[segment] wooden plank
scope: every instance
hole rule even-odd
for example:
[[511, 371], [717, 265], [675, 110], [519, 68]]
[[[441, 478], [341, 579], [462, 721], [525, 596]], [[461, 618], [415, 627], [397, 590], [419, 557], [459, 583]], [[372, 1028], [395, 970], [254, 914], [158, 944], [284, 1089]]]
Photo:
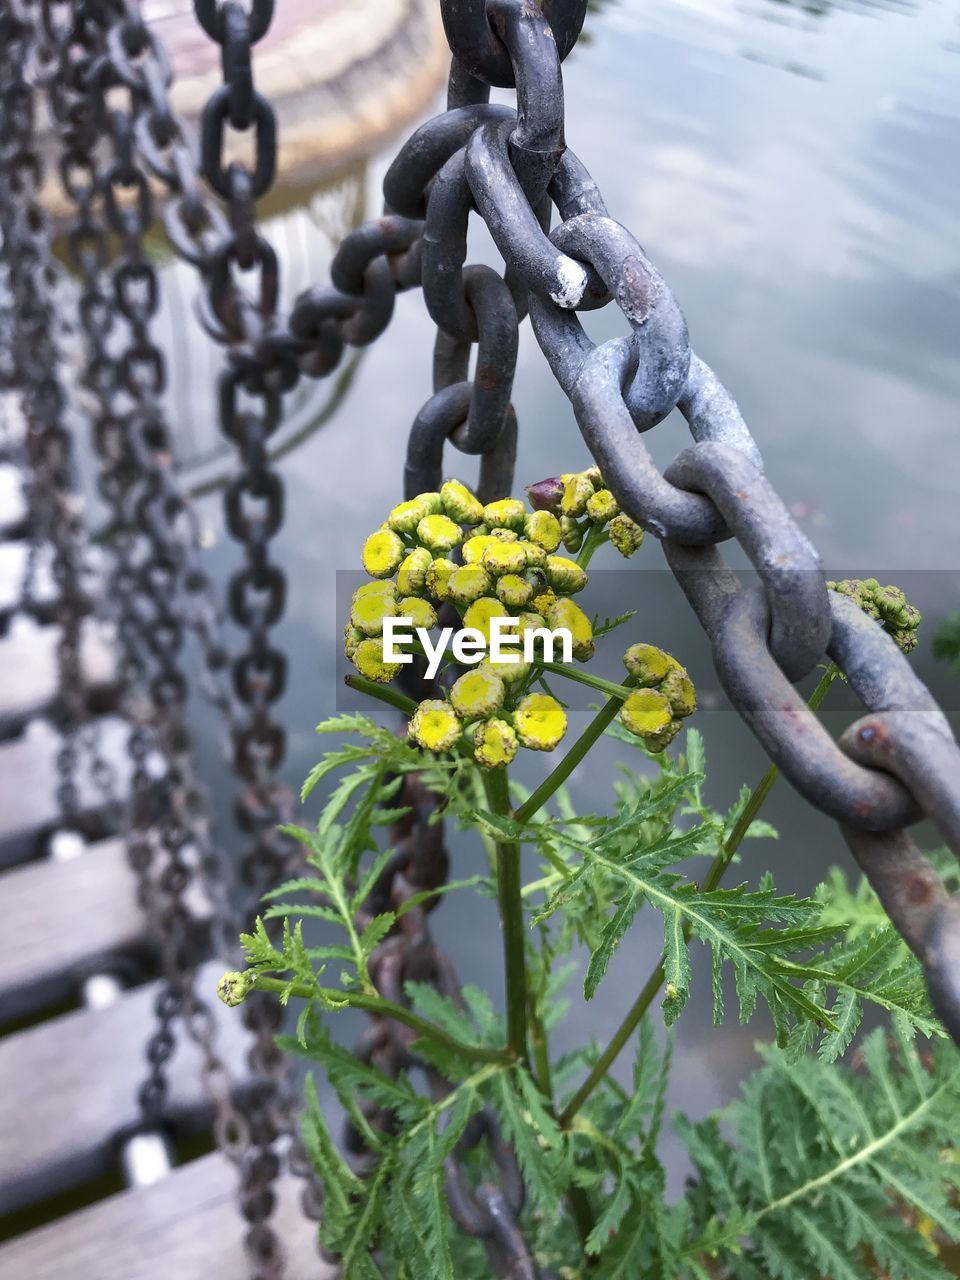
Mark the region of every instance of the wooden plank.
[[27, 531], [28, 510], [23, 488], [23, 475], [19, 468], [9, 463], [0, 462], [0, 537], [23, 537]]
[[[10, 742], [0, 743], [0, 777], [3, 781], [3, 801], [0, 810], [0, 868], [41, 856], [50, 833], [61, 824], [60, 811], [56, 793], [57, 785], [56, 757], [63, 739], [48, 723], [39, 720], [32, 723], [24, 734]], [[117, 716], [106, 716], [92, 722], [99, 730], [102, 756], [114, 768], [118, 796], [129, 786], [130, 771], [126, 751], [129, 726]], [[80, 817], [92, 838], [109, 834], [98, 820], [104, 805], [104, 798], [89, 776], [88, 761], [82, 759], [79, 777], [80, 791]]]
[[[236, 1170], [222, 1157], [214, 1153], [175, 1170], [163, 1180], [145, 1189], [124, 1192], [12, 1241], [0, 1249], [0, 1274], [7, 1280], [62, 1280], [67, 1273], [71, 1280], [239, 1280], [250, 1272], [242, 1248], [243, 1223], [235, 1199]], [[287, 1252], [286, 1280], [335, 1280], [336, 1269], [322, 1262], [316, 1251], [315, 1230], [298, 1208], [300, 1183], [288, 1175], [280, 1183], [277, 1209], [273, 1221]]]
[[[100, 1009], [83, 1009], [0, 1039], [0, 1135], [0, 1215], [82, 1183], [115, 1167], [115, 1136], [138, 1122], [137, 1091], [145, 1076], [144, 1046], [155, 1025], [154, 1004], [161, 984], [152, 982], [127, 993], [114, 1005]], [[199, 1052], [177, 1023], [177, 1050], [169, 1066], [169, 1114], [184, 1133], [202, 1124], [210, 1117], [201, 1079]], [[211, 962], [198, 973], [198, 993], [209, 998], [221, 1031], [220, 1043], [226, 1062], [242, 1063], [247, 1036], [238, 1010], [227, 1010], [215, 996], [215, 986], [224, 966]]]
[[[33, 620], [21, 617], [14, 620], [6, 636], [0, 640], [0, 738], [17, 731], [29, 719], [44, 712], [54, 702], [58, 687], [57, 651], [60, 635], [59, 629], [53, 626], [40, 626]], [[90, 619], [81, 632], [81, 661], [88, 706], [104, 711], [115, 703], [116, 666], [111, 646], [111, 628]]]
[[[11, 617], [20, 607], [22, 589], [30, 551], [27, 541], [0, 541], [0, 626], [7, 626]], [[34, 582], [34, 602], [41, 617], [50, 619], [53, 615], [54, 584], [50, 566], [49, 548], [40, 548]]]
[[[89, 846], [81, 855], [63, 863], [49, 858], [0, 874], [0, 900], [4, 905], [6, 940], [0, 952], [0, 1024], [77, 996], [81, 980], [89, 974], [118, 967], [136, 972], [152, 954], [143, 915], [136, 901], [135, 879], [127, 863], [123, 840], [113, 839]], [[196, 946], [204, 945], [211, 914], [209, 902], [199, 883], [193, 883], [187, 899], [196, 924]]]

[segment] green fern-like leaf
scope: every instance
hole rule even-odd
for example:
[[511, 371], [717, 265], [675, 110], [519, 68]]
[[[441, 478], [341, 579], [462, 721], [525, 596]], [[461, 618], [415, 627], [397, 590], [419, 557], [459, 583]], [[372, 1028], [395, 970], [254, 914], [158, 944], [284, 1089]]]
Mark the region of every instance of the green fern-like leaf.
[[[710, 947], [713, 959], [714, 1020], [720, 1022], [724, 1012], [719, 968], [726, 961], [733, 966], [742, 1021], [751, 1017], [761, 996], [770, 1008], [779, 1040], [785, 1041], [793, 1022], [810, 1021], [833, 1027], [829, 1013], [802, 990], [803, 970], [793, 957], [834, 933], [818, 928], [819, 904], [814, 900], [777, 895], [771, 887], [704, 890], [667, 867], [699, 850], [715, 834], [707, 823], [624, 855], [616, 843], [626, 823], [621, 819], [591, 843], [573, 839], [561, 829], [554, 829], [553, 838], [580, 855], [581, 863], [552, 895], [538, 918], [546, 918], [565, 905], [598, 868], [621, 886], [614, 914], [604, 928], [588, 965], [585, 994], [592, 995], [615, 949], [639, 908], [648, 903], [661, 913], [664, 923], [664, 964], [667, 987], [663, 1010], [668, 1025], [675, 1021], [688, 999], [690, 986], [689, 937], [696, 937]], [[782, 928], [765, 927], [773, 923], [786, 926]]]
[[[939, 1043], [923, 1062], [902, 1023], [898, 1022], [893, 1047], [880, 1029], [865, 1040], [862, 1069], [826, 1065], [811, 1058], [792, 1063], [781, 1051], [765, 1050], [766, 1065], [745, 1084], [742, 1099], [724, 1114], [734, 1136], [728, 1140], [716, 1118], [695, 1126], [682, 1119], [677, 1123], [700, 1178], [695, 1222], [681, 1253], [682, 1275], [699, 1276], [706, 1258], [722, 1259], [737, 1275], [737, 1259], [743, 1257], [762, 1274], [789, 1280], [807, 1280], [812, 1272], [844, 1280], [875, 1280], [878, 1265], [891, 1280], [945, 1280], [949, 1274], [926, 1239], [904, 1222], [904, 1212], [916, 1213], [955, 1240], [960, 1230], [960, 1216], [953, 1204], [953, 1138], [960, 1120], [960, 1063], [953, 1048]], [[949, 1160], [930, 1158], [938, 1148], [950, 1150]]]

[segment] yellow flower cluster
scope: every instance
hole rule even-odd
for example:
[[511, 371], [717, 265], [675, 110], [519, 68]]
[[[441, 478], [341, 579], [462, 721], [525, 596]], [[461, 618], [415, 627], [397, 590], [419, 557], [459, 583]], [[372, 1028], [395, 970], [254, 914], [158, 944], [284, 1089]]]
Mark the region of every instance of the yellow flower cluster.
[[626, 651], [623, 659], [625, 667], [638, 686], [623, 703], [620, 712], [621, 721], [629, 731], [643, 738], [652, 751], [662, 751], [679, 733], [683, 720], [696, 709], [695, 690], [686, 670], [677, 660], [663, 650], [647, 644], [635, 644]]
[[[571, 633], [574, 657], [585, 662], [595, 652], [591, 621], [571, 598], [587, 584], [587, 572], [571, 559], [556, 554], [562, 542], [561, 520], [550, 511], [529, 509], [522, 501], [507, 498], [484, 505], [461, 482], [451, 479], [437, 492], [422, 494], [392, 509], [383, 525], [364, 542], [361, 562], [373, 580], [356, 591], [345, 633], [345, 651], [364, 677], [386, 684], [398, 674], [399, 664], [384, 661], [381, 636], [386, 616], [411, 617], [414, 626], [430, 630], [437, 625], [437, 608], [446, 603], [457, 608], [465, 628], [475, 628], [489, 643], [492, 619], [511, 617], [521, 638], [529, 631], [565, 628]], [[492, 664], [488, 657], [455, 681], [447, 700], [429, 699], [421, 702], [408, 727], [411, 738], [430, 751], [447, 751], [462, 740], [483, 767], [507, 766], [521, 745], [534, 750], [553, 750], [566, 732], [566, 715], [556, 698], [525, 689], [530, 665], [522, 661]]]
[[[569, 630], [575, 659], [586, 662], [595, 652], [591, 620], [571, 598], [587, 585], [587, 573], [580, 564], [557, 553], [561, 545], [574, 552], [591, 529], [604, 531], [624, 555], [631, 555], [642, 543], [643, 530], [623, 514], [595, 468], [546, 480], [529, 488], [532, 510], [519, 500], [505, 499], [484, 505], [456, 479], [393, 508], [382, 526], [364, 542], [363, 565], [372, 579], [355, 592], [345, 634], [345, 652], [363, 677], [386, 684], [398, 674], [401, 664], [385, 661], [382, 636], [386, 617], [404, 617], [427, 633], [437, 626], [440, 607], [454, 606], [466, 627], [479, 632], [489, 645], [493, 619], [510, 617], [522, 639], [529, 630]], [[515, 662], [493, 662], [488, 655], [458, 678], [444, 697], [422, 700], [407, 725], [410, 738], [429, 751], [466, 750], [485, 768], [503, 768], [513, 760], [520, 746], [545, 752], [556, 748], [568, 726], [563, 706], [553, 696], [529, 689], [539, 670], [522, 659], [518, 648]], [[684, 668], [668, 654], [652, 646], [637, 643], [623, 657], [636, 686], [619, 711], [623, 724], [656, 751], [664, 750], [696, 707], [694, 688]]]
[[577, 553], [589, 531], [606, 529], [610, 541], [624, 557], [631, 557], [643, 543], [644, 529], [621, 511], [613, 493], [607, 488], [597, 466], [580, 473], [564, 473], [528, 487], [527, 492], [532, 505], [540, 512], [553, 515], [559, 519], [563, 544], [568, 551]]
[[450, 689], [449, 700], [430, 699], [420, 702], [408, 726], [408, 735], [421, 746], [432, 751], [448, 751], [461, 741], [483, 768], [503, 768], [510, 764], [521, 745], [532, 750], [551, 751], [563, 738], [567, 726], [566, 715], [560, 703], [549, 695], [529, 692], [520, 697], [511, 709], [507, 682], [485, 661], [459, 678]]

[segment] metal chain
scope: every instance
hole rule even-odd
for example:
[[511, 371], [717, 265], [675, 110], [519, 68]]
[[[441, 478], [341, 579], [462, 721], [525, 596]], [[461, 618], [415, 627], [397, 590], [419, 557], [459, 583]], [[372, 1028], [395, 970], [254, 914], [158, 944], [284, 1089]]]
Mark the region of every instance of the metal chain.
[[[229, 1072], [216, 1050], [215, 1022], [208, 1004], [197, 996], [188, 893], [195, 871], [193, 860], [197, 856], [213, 898], [215, 934], [235, 947], [238, 925], [230, 906], [220, 857], [212, 844], [205, 816], [206, 802], [193, 774], [185, 715], [187, 684], [178, 664], [184, 629], [183, 596], [209, 607], [197, 617], [188, 610], [201, 635], [208, 669], [223, 667], [220, 643], [209, 610], [210, 585], [198, 563], [196, 533], [188, 508], [172, 480], [170, 438], [159, 399], [165, 380], [165, 361], [149, 330], [160, 299], [155, 269], [144, 251], [144, 237], [152, 217], [151, 194], [146, 176], [134, 161], [131, 140], [143, 107], [138, 92], [115, 75], [109, 57], [114, 18], [124, 17], [107, 6], [76, 8], [70, 47], [85, 39], [97, 52], [66, 119], [86, 122], [90, 158], [99, 139], [110, 143], [105, 169], [89, 192], [99, 206], [100, 227], [117, 235], [120, 249], [108, 272], [91, 271], [90, 287], [105, 287], [113, 305], [105, 311], [121, 345], [113, 358], [106, 357], [98, 398], [99, 415], [120, 422], [115, 463], [130, 479], [117, 503], [117, 521], [131, 532], [119, 548], [131, 570], [141, 617], [133, 617], [126, 638], [131, 664], [147, 682], [141, 689], [142, 704], [161, 766], [159, 779], [144, 769], [143, 738], [136, 739], [138, 796], [129, 850], [145, 907], [161, 942], [165, 985], [155, 1005], [158, 1022], [146, 1049], [150, 1072], [139, 1093], [145, 1126], [156, 1127], [162, 1122], [166, 1090], [165, 1068], [174, 1047], [174, 1019], [183, 1019], [189, 1036], [200, 1048], [204, 1083], [216, 1109], [215, 1132], [220, 1149], [241, 1167], [241, 1204], [248, 1217], [251, 1198], [262, 1185], [263, 1158], [252, 1144], [251, 1125], [234, 1098]], [[127, 110], [105, 106], [110, 90], [126, 88]], [[250, 1248], [252, 1273], [261, 1276], [259, 1238]], [[156, 852], [162, 852], [163, 866], [151, 875]]]
[[63, 737], [56, 758], [58, 807], [65, 822], [78, 828], [81, 822], [79, 785], [80, 737], [86, 714], [80, 653], [81, 628], [91, 609], [83, 557], [84, 527], [79, 499], [73, 486], [71, 442], [67, 421], [68, 401], [59, 375], [60, 359], [56, 343], [56, 308], [49, 295], [57, 277], [50, 252], [47, 220], [38, 199], [42, 178], [42, 162], [36, 139], [34, 94], [24, 75], [28, 43], [26, 30], [10, 11], [0, 16], [0, 231], [5, 270], [12, 301], [12, 363], [20, 383], [26, 428], [25, 454], [29, 469], [28, 494], [33, 542], [51, 545], [55, 598], [54, 614], [58, 629], [57, 657], [58, 691], [54, 717]]
[[[690, 346], [685, 320], [668, 286], [629, 231], [610, 218], [596, 185], [571, 151], [556, 154], [546, 192], [562, 218], [553, 231], [531, 193], [523, 95], [540, 121], [563, 109], [558, 74], [563, 42], [552, 45], [548, 13], [516, 0], [440, 0], [454, 57], [474, 74], [497, 84], [504, 51], [511, 57], [521, 106], [516, 122], [490, 119], [478, 124], [431, 191], [424, 249], [424, 291], [433, 315], [453, 339], [466, 332], [455, 284], [465, 256], [465, 220], [474, 205], [507, 263], [507, 276], [525, 291], [534, 332], [555, 376], [570, 400], [584, 439], [623, 510], [662, 541], [666, 558], [710, 638], [721, 681], [732, 703], [788, 778], [814, 805], [840, 820], [847, 841], [895, 924], [923, 964], [934, 1006], [955, 1039], [960, 1042], [960, 906], [949, 899], [931, 866], [902, 828], [927, 816], [953, 850], [960, 854], [960, 751], [944, 716], [891, 639], [850, 602], [827, 591], [818, 556], [764, 475], [760, 453], [728, 391]], [[837, 663], [870, 712], [834, 743], [793, 686], [827, 655]], [[686, 417], [695, 443], [660, 474], [642, 436], [676, 408]], [[615, 301], [630, 328], [629, 336], [594, 345], [575, 312]], [[745, 586], [725, 565], [715, 544], [735, 537], [757, 572], [757, 585]], [[438, 453], [434, 467], [417, 472], [419, 487], [434, 488], [441, 467]], [[503, 46], [492, 53], [489, 31], [477, 38], [480, 13]], [[409, 456], [419, 462], [419, 438], [415, 426]], [[578, 5], [561, 6], [565, 25]], [[431, 218], [438, 194], [444, 217]]]
[[[891, 641], [848, 601], [828, 596], [816, 554], [766, 480], [757, 448], [728, 392], [690, 347], [684, 319], [668, 287], [630, 232], [610, 218], [595, 183], [563, 142], [562, 58], [577, 39], [585, 1], [440, 0], [453, 59], [447, 111], [414, 133], [385, 176], [385, 215], [348, 235], [333, 261], [333, 287], [301, 293], [287, 318], [277, 312], [277, 258], [253, 221], [253, 202], [269, 185], [276, 159], [273, 113], [252, 85], [250, 49], [268, 28], [273, 3], [255, 0], [248, 13], [233, 1], [196, 0], [198, 18], [223, 51], [224, 81], [203, 113], [202, 172], [226, 202], [226, 217], [204, 192], [186, 132], [170, 108], [164, 57], [132, 1], [111, 35], [111, 63], [126, 84], [124, 67], [146, 96], [133, 132], [133, 147], [171, 196], [164, 219], [172, 244], [202, 275], [202, 323], [229, 351], [230, 365], [221, 385], [221, 424], [240, 449], [244, 469], [228, 499], [228, 526], [247, 549], [247, 562], [233, 588], [233, 615], [250, 637], [233, 677], [253, 736], [235, 738], [237, 764], [248, 779], [252, 829], [283, 806], [261, 789], [283, 756], [283, 737], [269, 712], [286, 674], [268, 637], [283, 608], [284, 579], [266, 551], [282, 515], [282, 489], [266, 458], [266, 442], [278, 419], [282, 396], [301, 374], [321, 377], [336, 367], [345, 345], [371, 342], [388, 324], [397, 291], [420, 284], [437, 327], [433, 394], [413, 425], [407, 457], [407, 493], [438, 486], [445, 442], [481, 456], [481, 489], [490, 497], [509, 489], [516, 429], [510, 401], [518, 323], [528, 308], [537, 340], [573, 406], [583, 436], [624, 511], [663, 540], [666, 557], [711, 639], [722, 682], [732, 701], [790, 780], [821, 809], [833, 814], [896, 924], [924, 964], [936, 1010], [960, 1040], [960, 913], [902, 826], [929, 815], [955, 850], [960, 850], [958, 750], [944, 718]], [[484, 1239], [499, 1275], [536, 1274], [514, 1227], [521, 1196], [505, 1194], [511, 1171], [501, 1167], [505, 1187], [497, 1207], [459, 1196], [455, 1177], [448, 1189], [458, 1222]], [[834, 745], [793, 687], [828, 653], [838, 664], [871, 711]], [[376, 956], [378, 982], [400, 999], [404, 978], [425, 973], [456, 999], [456, 981], [431, 943], [422, 910]], [[411, 883], [443, 875], [436, 839], [414, 797], [415, 831], [396, 835], [412, 842], [379, 889], [389, 903]], [[641, 436], [676, 408], [687, 418], [695, 443], [661, 475]], [[505, 276], [465, 265], [468, 216], [478, 211], [506, 262]], [[630, 334], [595, 347], [575, 313], [612, 302], [623, 311]], [[401, 1032], [375, 1025], [364, 1050], [390, 1070], [410, 1052]], [[746, 587], [723, 565], [715, 544], [735, 536], [758, 571], [758, 585]], [[253, 166], [223, 163], [226, 122], [255, 137]], [[487, 103], [490, 85], [517, 85], [518, 112]], [[247, 296], [236, 273], [258, 266], [256, 296]], [[474, 377], [468, 376], [471, 345], [479, 345]], [[497, 1254], [504, 1231], [516, 1252]], [[561, 222], [550, 232], [552, 206]]]

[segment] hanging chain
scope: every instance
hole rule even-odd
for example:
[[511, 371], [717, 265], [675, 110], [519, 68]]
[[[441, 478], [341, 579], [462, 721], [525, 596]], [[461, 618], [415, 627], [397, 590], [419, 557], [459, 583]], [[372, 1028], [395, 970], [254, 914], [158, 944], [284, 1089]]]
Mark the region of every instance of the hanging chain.
[[[816, 806], [839, 820], [847, 841], [895, 924], [923, 964], [935, 1009], [960, 1043], [960, 904], [949, 899], [937, 875], [903, 828], [923, 817], [930, 818], [950, 847], [960, 854], [960, 752], [945, 717], [891, 639], [851, 602], [827, 590], [818, 556], [765, 477], [758, 448], [729, 393], [691, 348], [684, 318], [668, 286], [629, 231], [610, 218], [597, 187], [575, 155], [562, 147], [562, 95], [559, 64], [565, 42], [550, 26], [582, 19], [583, 5], [532, 6], [517, 0], [440, 0], [454, 56], [466, 73], [497, 84], [508, 56], [518, 90], [518, 118], [479, 120], [438, 177], [428, 200], [423, 267], [424, 293], [433, 316], [454, 339], [466, 332], [456, 287], [464, 258], [466, 217], [475, 206], [507, 264], [506, 280], [525, 291], [534, 333], [559, 383], [571, 401], [583, 437], [623, 510], [663, 541], [666, 559], [710, 638], [720, 679], [732, 703], [791, 782]], [[793, 686], [827, 655], [837, 663], [870, 712], [834, 743]], [[695, 443], [660, 474], [642, 435], [676, 409], [687, 419]], [[575, 312], [615, 301], [630, 328], [628, 336], [594, 345]], [[450, 127], [449, 114], [425, 125], [401, 152], [391, 172], [401, 172]], [[716, 544], [734, 537], [756, 570], [757, 583], [746, 586], [725, 566]], [[422, 468], [416, 428], [409, 451], [419, 487], [433, 488], [440, 475], [440, 451]], [[562, 221], [550, 232], [536, 179], [553, 166], [546, 190]], [[401, 214], [416, 212], [405, 198], [392, 205]], [[544, 128], [559, 118], [560, 133]]]
[[[285, 582], [268, 549], [282, 517], [283, 491], [266, 453], [285, 395], [301, 375], [324, 376], [338, 364], [345, 345], [370, 343], [388, 325], [397, 291], [420, 285], [437, 328], [433, 393], [410, 432], [405, 485], [409, 494], [439, 485], [445, 442], [481, 458], [481, 488], [489, 497], [509, 490], [516, 426], [510, 400], [518, 324], [528, 309], [540, 347], [571, 402], [583, 436], [622, 508], [656, 536], [712, 643], [720, 677], [733, 703], [795, 787], [835, 818], [891, 916], [924, 965], [935, 1007], [960, 1040], [960, 979], [951, 960], [960, 946], [960, 912], [903, 828], [926, 815], [960, 851], [960, 754], [944, 717], [891, 641], [847, 600], [827, 594], [818, 558], [765, 478], [758, 449], [729, 393], [691, 349], [685, 321], [668, 287], [630, 232], [610, 218], [596, 185], [564, 142], [561, 61], [578, 38], [585, 0], [440, 0], [453, 58], [447, 111], [415, 131], [385, 175], [385, 214], [348, 235], [332, 262], [333, 288], [308, 288], [285, 317], [279, 314], [277, 257], [253, 220], [254, 201], [270, 186], [277, 156], [274, 113], [253, 86], [249, 51], [270, 26], [272, 0], [255, 0], [248, 12], [233, 1], [195, 0], [197, 17], [222, 50], [224, 82], [204, 109], [200, 170], [166, 93], [170, 82], [162, 52], [131, 0], [110, 34], [111, 63], [125, 84], [133, 76], [145, 104], [133, 126], [133, 148], [171, 196], [163, 218], [174, 249], [198, 269], [203, 285], [200, 319], [230, 357], [220, 388], [221, 427], [238, 444], [243, 470], [228, 494], [227, 527], [246, 549], [246, 563], [231, 584], [231, 613], [248, 638], [233, 670], [234, 692], [246, 711], [234, 739], [235, 765], [248, 784], [240, 807], [254, 836], [253, 868], [265, 883], [284, 868], [286, 849], [268, 842], [288, 800], [273, 780], [285, 743], [269, 708], [283, 690], [286, 669], [268, 634], [282, 614]], [[447, 1193], [462, 1228], [482, 1237], [498, 1275], [536, 1274], [513, 1225], [523, 1199], [506, 1156], [499, 1202], [484, 1204], [452, 1174]], [[389, 904], [415, 886], [440, 883], [446, 873], [442, 840], [412, 779], [406, 784], [414, 815], [397, 837], [398, 857], [375, 892]], [[456, 1000], [457, 982], [430, 940], [422, 907], [404, 916], [404, 931], [387, 938], [375, 959], [378, 985], [400, 999], [405, 978], [423, 974]], [[793, 687], [826, 654], [836, 661], [871, 711], [834, 744]], [[641, 437], [676, 409], [687, 418], [695, 442], [661, 475]], [[482, 217], [505, 261], [505, 276], [465, 264], [467, 223], [473, 211]], [[390, 1071], [409, 1063], [409, 1044], [397, 1027], [375, 1022], [362, 1050]], [[623, 311], [630, 334], [595, 346], [575, 313], [613, 302]], [[757, 570], [757, 585], [746, 586], [724, 566], [716, 546], [734, 536]], [[227, 123], [255, 139], [251, 166], [223, 159]], [[488, 103], [489, 85], [517, 85], [517, 111]], [[225, 215], [198, 181], [200, 171], [225, 203]], [[255, 268], [257, 291], [248, 295], [238, 275]], [[266, 1125], [260, 1149], [268, 1166], [274, 1129]], [[478, 1121], [496, 1157], [503, 1144]], [[468, 375], [472, 345], [479, 346], [474, 376]]]
[[[185, 714], [187, 686], [178, 664], [185, 626], [179, 604], [184, 594], [203, 605], [210, 600], [209, 584], [197, 561], [195, 531], [188, 508], [172, 481], [170, 440], [160, 403], [166, 364], [149, 331], [160, 299], [155, 270], [143, 248], [152, 214], [149, 180], [135, 162], [131, 144], [142, 110], [139, 85], [118, 76], [108, 55], [119, 27], [105, 23], [122, 15], [84, 5], [75, 12], [70, 38], [61, 44], [72, 56], [83, 43], [96, 54], [76, 83], [79, 91], [60, 114], [70, 129], [82, 121], [89, 132], [83, 150], [92, 179], [81, 212], [82, 223], [92, 223], [92, 204], [99, 205], [100, 233], [113, 232], [120, 251], [106, 276], [112, 305], [103, 307], [103, 338], [113, 329], [118, 352], [111, 358], [105, 346], [90, 352], [99, 379], [88, 379], [97, 393], [98, 425], [105, 419], [118, 426], [106, 442], [98, 432], [106, 476], [116, 472], [114, 533], [120, 529], [118, 570], [129, 572], [131, 610], [124, 636], [131, 664], [141, 679], [142, 708], [132, 745], [137, 761], [134, 809], [129, 854], [140, 885], [141, 900], [162, 943], [164, 984], [156, 1003], [157, 1025], [146, 1048], [150, 1072], [139, 1093], [144, 1126], [160, 1126], [167, 1092], [166, 1066], [175, 1046], [174, 1023], [179, 1017], [201, 1052], [203, 1080], [216, 1108], [215, 1130], [219, 1148], [239, 1165], [241, 1208], [251, 1224], [246, 1243], [254, 1276], [280, 1276], [283, 1250], [268, 1223], [278, 1162], [262, 1132], [264, 1103], [238, 1110], [227, 1069], [215, 1048], [215, 1023], [208, 1004], [195, 991], [196, 960], [190, 936], [191, 916], [185, 899], [194, 876], [193, 858], [198, 855], [209, 886], [219, 889], [214, 901], [215, 930], [236, 945], [237, 926], [205, 819], [205, 800], [193, 776]], [[269, 1010], [262, 1018], [250, 1056], [258, 1093], [278, 1101], [275, 1019]], [[195, 617], [209, 670], [224, 666], [215, 623], [208, 612]], [[104, 257], [89, 260], [85, 285], [103, 297]], [[162, 768], [157, 778], [147, 768], [144, 715]], [[111, 148], [101, 175], [94, 168], [97, 140], [106, 137]], [[109, 105], [109, 93], [119, 90], [127, 109]], [[162, 868], [150, 875], [156, 852], [162, 852]], [[131, 30], [120, 26], [127, 48], [131, 48]], [[230, 699], [219, 698], [221, 709], [232, 712]]]
[[12, 295], [12, 363], [20, 383], [26, 428], [25, 454], [28, 465], [28, 505], [31, 513], [32, 543], [51, 545], [57, 636], [58, 697], [54, 715], [63, 738], [56, 757], [58, 806], [65, 824], [78, 826], [81, 822], [79, 785], [80, 737], [86, 714], [80, 651], [82, 625], [91, 608], [84, 563], [84, 529], [81, 508], [74, 484], [67, 397], [60, 379], [60, 356], [56, 343], [56, 308], [50, 296], [57, 278], [49, 248], [49, 229], [38, 196], [42, 180], [42, 163], [36, 140], [34, 94], [24, 75], [28, 45], [25, 31], [11, 12], [1, 15], [0, 42], [0, 230], [7, 281]]

